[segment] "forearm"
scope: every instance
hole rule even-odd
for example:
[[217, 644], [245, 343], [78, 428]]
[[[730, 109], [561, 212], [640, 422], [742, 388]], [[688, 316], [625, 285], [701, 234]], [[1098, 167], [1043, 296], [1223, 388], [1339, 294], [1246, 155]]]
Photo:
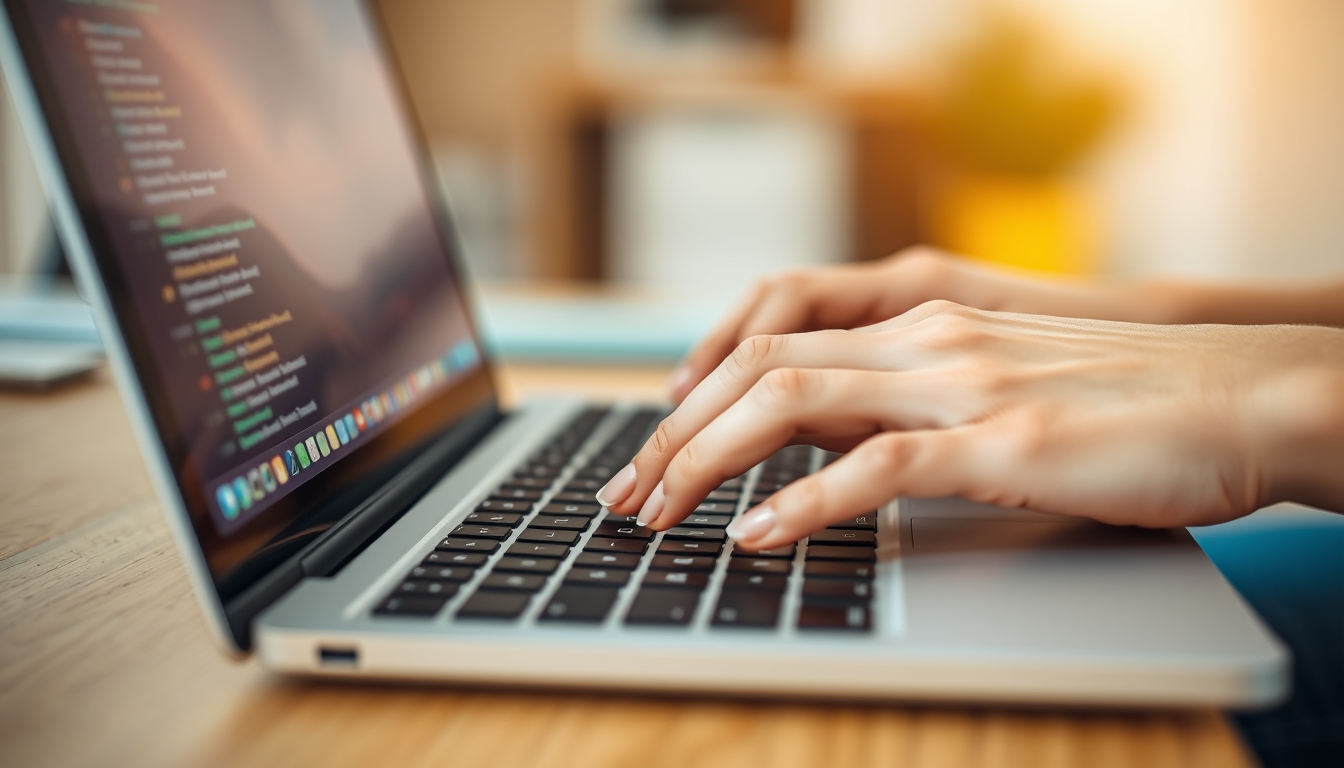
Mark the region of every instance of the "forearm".
[[1135, 291], [1152, 298], [1155, 311], [1166, 315], [1156, 321], [1170, 323], [1208, 323], [1257, 325], [1302, 324], [1344, 327], [1344, 282], [1331, 281], [1318, 284], [1262, 287], [1244, 285], [1208, 285], [1173, 283], [1149, 283], [1134, 286]]
[[960, 259], [947, 259], [934, 277], [939, 284], [930, 291], [952, 301], [985, 310], [1158, 324], [1234, 324], [1255, 325], [1306, 324], [1344, 327], [1344, 280], [1284, 286], [1221, 285], [1174, 281], [1101, 282], [1031, 276], [1004, 270], [992, 270]]

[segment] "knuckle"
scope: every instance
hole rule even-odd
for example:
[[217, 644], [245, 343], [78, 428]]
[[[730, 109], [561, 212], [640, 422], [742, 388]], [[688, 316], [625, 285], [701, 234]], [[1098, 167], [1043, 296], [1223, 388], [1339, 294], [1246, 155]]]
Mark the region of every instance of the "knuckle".
[[665, 474], [665, 478], [670, 477], [675, 481], [681, 481], [695, 476], [700, 472], [703, 462], [703, 456], [700, 448], [693, 439], [679, 451]]
[[996, 360], [979, 357], [966, 362], [962, 367], [961, 378], [968, 383], [970, 388], [986, 402], [992, 402], [1012, 389], [1016, 383], [1018, 378], [1011, 369]]
[[776, 406], [792, 404], [808, 398], [815, 391], [816, 379], [811, 370], [792, 368], [781, 368], [768, 371], [753, 389], [756, 397], [766, 404]]
[[908, 332], [915, 343], [930, 349], [947, 349], [960, 348], [972, 345], [984, 338], [986, 329], [974, 311], [943, 299], [924, 303], [919, 309], [924, 315], [922, 319], [908, 327]]
[[883, 472], [900, 472], [910, 465], [913, 459], [913, 451], [911, 442], [898, 433], [887, 433], [871, 439], [868, 443], [868, 453]]
[[1013, 431], [1014, 453], [1024, 460], [1035, 460], [1045, 455], [1052, 449], [1052, 433], [1044, 410], [1032, 409], [1022, 413], [1015, 421]]
[[941, 273], [949, 264], [950, 259], [944, 252], [927, 245], [913, 245], [898, 251], [891, 260], [903, 270], [913, 275], [926, 273]]
[[665, 457], [671, 450], [674, 444], [672, 432], [673, 428], [669, 423], [670, 419], [663, 419], [649, 439], [648, 446], [657, 457]]
[[781, 335], [756, 335], [748, 338], [739, 343], [729, 359], [735, 372], [739, 374], [745, 374], [767, 365], [769, 360], [776, 355], [786, 344], [786, 337]]

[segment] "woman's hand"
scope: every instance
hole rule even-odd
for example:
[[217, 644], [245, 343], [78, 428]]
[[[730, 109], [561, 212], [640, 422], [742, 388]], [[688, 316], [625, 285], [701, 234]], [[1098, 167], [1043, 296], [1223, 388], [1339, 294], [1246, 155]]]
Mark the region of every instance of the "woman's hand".
[[898, 496], [934, 497], [955, 495], [1003, 506], [1090, 517], [1107, 523], [1158, 526], [1206, 524], [1232, 519], [1283, 498], [1344, 509], [1344, 347], [1344, 331], [1303, 327], [1157, 326], [984, 312], [945, 302], [930, 302], [888, 322], [857, 330], [749, 337], [696, 388], [598, 497], [619, 514], [636, 514], [655, 530], [674, 526], [725, 479], [739, 475], [786, 444], [804, 442], [849, 453], [815, 474], [789, 485], [734, 523], [729, 532], [746, 548], [767, 548], [791, 542], [842, 518], [860, 515]]
[[678, 403], [741, 343], [752, 336], [866, 326], [893, 318], [930, 300], [946, 300], [984, 310], [1149, 323], [1231, 323], [1238, 324], [1311, 323], [1344, 325], [1344, 283], [1319, 281], [1303, 286], [1227, 286], [1150, 282], [1104, 283], [1031, 276], [985, 266], [920, 246], [879, 261], [788, 272], [762, 280], [736, 308], [695, 347], [669, 381], [670, 397]]

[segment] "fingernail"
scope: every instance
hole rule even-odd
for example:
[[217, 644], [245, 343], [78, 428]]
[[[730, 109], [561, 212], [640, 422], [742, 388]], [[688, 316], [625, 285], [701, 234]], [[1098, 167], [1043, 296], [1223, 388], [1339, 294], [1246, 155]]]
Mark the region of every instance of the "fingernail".
[[637, 479], [637, 472], [634, 464], [627, 464], [600, 489], [595, 494], [596, 498], [603, 507], [610, 507], [620, 503], [627, 499], [635, 488]]
[[735, 540], [740, 541], [760, 539], [770, 533], [775, 527], [777, 520], [777, 515], [771, 507], [762, 504], [726, 526], [726, 534]]
[[667, 388], [669, 392], [675, 396], [681, 393], [682, 389], [689, 383], [692, 375], [691, 369], [688, 366], [682, 365], [677, 367], [669, 377], [667, 383]]
[[660, 481], [645, 502], [637, 517], [637, 524], [642, 527], [646, 526], [657, 518], [663, 509], [665, 503], [664, 484]]

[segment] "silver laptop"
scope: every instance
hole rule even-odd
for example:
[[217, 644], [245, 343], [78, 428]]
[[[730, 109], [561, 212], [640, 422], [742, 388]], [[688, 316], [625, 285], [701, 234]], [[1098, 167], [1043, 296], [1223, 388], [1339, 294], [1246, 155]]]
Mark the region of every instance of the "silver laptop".
[[743, 476], [727, 478], [681, 526], [657, 534], [599, 508], [593, 492], [634, 454], [666, 411], [656, 407], [545, 401], [504, 413], [464, 299], [450, 222], [424, 170], [422, 148], [372, 11], [354, 0], [5, 0], [0, 52], [65, 248], [94, 309], [157, 491], [207, 618], [224, 647], [287, 674], [841, 697], [1154, 705], [1267, 705], [1286, 695], [1288, 656], [1184, 532], [1122, 529], [956, 500], [900, 500], [773, 552], [738, 551], [723, 535], [726, 524], [755, 501], [834, 458], [810, 447], [787, 448]]

